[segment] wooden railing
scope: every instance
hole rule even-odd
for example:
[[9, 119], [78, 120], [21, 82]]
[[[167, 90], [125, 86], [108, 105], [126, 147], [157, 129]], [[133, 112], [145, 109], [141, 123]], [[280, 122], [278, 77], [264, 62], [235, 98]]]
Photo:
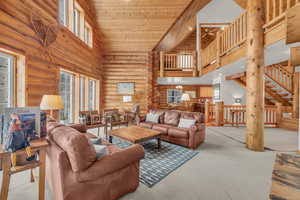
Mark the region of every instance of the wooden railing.
[[220, 43], [220, 56], [224, 55], [224, 54], [233, 49], [241, 44], [246, 41], [247, 37], [247, 12], [244, 12], [243, 14], [228, 26], [220, 33], [220, 37], [218, 38]]
[[272, 26], [270, 25], [275, 24], [279, 21], [283, 19], [284, 19], [286, 10], [290, 8], [295, 6], [296, 4], [300, 2], [300, 0], [266, 0], [265, 12], [266, 14], [266, 23], [265, 27]]
[[210, 64], [216, 60], [217, 56], [217, 50], [216, 52], [217, 46], [217, 40], [215, 40], [209, 44], [203, 51], [202, 49], [201, 56], [201, 64], [202, 66], [206, 66]]
[[[247, 38], [247, 12], [245, 12], [223, 30], [218, 32], [215, 40], [209, 45], [205, 49], [201, 50], [201, 67], [204, 68], [209, 65], [213, 63], [213, 61], [218, 60], [223, 56], [227, 54], [234, 49], [239, 47], [246, 42]], [[264, 28], [272, 27], [277, 24], [278, 21], [285, 18], [286, 11], [290, 8], [296, 6], [300, 1], [300, 0], [266, 0], [266, 7], [265, 5], [266, 11], [266, 22]], [[219, 63], [217, 61], [217, 66]]]
[[[246, 105], [223, 105], [223, 103], [221, 102], [217, 102], [219, 103], [206, 105], [206, 108], [208, 108], [208, 112], [205, 111], [205, 115], [207, 118], [206, 122], [210, 123], [214, 123], [217, 125], [242, 125], [246, 124]], [[279, 124], [281, 117], [285, 110], [289, 110], [285, 107], [280, 105], [278, 106], [272, 106], [266, 105], [265, 108], [265, 112], [264, 121], [265, 125], [272, 125], [276, 126]], [[215, 121], [218, 119], [222, 121], [219, 122]], [[216, 116], [222, 116], [217, 118], [216, 117]], [[222, 113], [217, 113], [217, 112], [221, 112]]]
[[283, 88], [290, 92], [291, 94], [293, 91], [293, 74], [285, 69], [278, 65], [272, 65], [265, 68], [265, 74], [274, 81], [278, 84]]
[[164, 66], [164, 70], [167, 71], [174, 71], [178, 70], [187, 71], [192, 71], [196, 65], [194, 55], [195, 57], [195, 53], [191, 52], [192, 53], [173, 53], [175, 54], [170, 53], [164, 54], [164, 60], [163, 58]]
[[206, 123], [207, 123], [215, 121], [215, 104], [207, 103], [205, 103], [205, 119]]

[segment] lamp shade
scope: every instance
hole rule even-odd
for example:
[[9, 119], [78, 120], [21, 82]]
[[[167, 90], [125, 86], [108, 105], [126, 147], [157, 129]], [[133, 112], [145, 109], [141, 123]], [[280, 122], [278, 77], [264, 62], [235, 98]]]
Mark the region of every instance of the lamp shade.
[[41, 110], [59, 110], [64, 108], [64, 106], [61, 96], [57, 95], [44, 95], [41, 102], [40, 107]]
[[181, 98], [181, 101], [190, 101], [190, 97], [188, 93], [184, 93]]

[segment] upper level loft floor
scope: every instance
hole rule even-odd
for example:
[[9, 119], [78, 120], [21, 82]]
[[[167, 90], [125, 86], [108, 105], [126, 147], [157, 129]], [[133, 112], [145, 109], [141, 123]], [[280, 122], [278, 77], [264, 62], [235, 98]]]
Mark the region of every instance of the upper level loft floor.
[[[157, 77], [199, 77], [221, 68], [242, 60], [239, 64], [245, 65], [247, 48], [248, 24], [248, 13], [245, 9], [233, 22], [225, 22], [220, 19], [220, 23], [200, 23], [198, 29], [194, 49], [190, 49], [186, 48], [185, 51], [177, 52], [160, 52], [159, 58], [160, 62]], [[263, 26], [264, 32], [264, 41], [266, 57], [266, 66], [291, 59], [293, 54], [297, 51], [297, 42], [300, 42], [300, 34], [296, 27], [299, 27], [300, 9], [299, 0], [283, 0], [277, 1], [267, 0], [265, 7], [265, 22]], [[292, 65], [299, 65], [298, 61], [292, 59]]]

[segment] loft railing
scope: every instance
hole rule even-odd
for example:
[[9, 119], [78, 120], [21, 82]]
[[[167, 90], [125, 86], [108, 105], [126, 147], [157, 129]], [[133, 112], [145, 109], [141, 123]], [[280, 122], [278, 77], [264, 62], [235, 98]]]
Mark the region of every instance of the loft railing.
[[265, 12], [266, 14], [266, 23], [265, 27], [268, 27], [274, 24], [283, 19], [284, 19], [285, 15], [285, 13], [287, 10], [288, 9], [295, 6], [296, 4], [300, 2], [300, 0], [266, 0]]
[[175, 71], [179, 70], [186, 71], [192, 71], [196, 64], [195, 61], [195, 52], [189, 52], [185, 53], [169, 53], [163, 54], [163, 60], [160, 61], [163, 61], [163, 66], [165, 71]]
[[[246, 105], [224, 105], [223, 102], [217, 102], [216, 104], [206, 103], [205, 108], [205, 114], [206, 122], [209, 123], [214, 123], [218, 125], [242, 125], [246, 124]], [[284, 113], [293, 111], [291, 107], [290, 107], [279, 105], [267, 105], [265, 106], [264, 115], [264, 124], [266, 125], [270, 125], [277, 126], [279, 123]]]
[[220, 56], [224, 55], [225, 54], [229, 51], [246, 41], [247, 37], [247, 12], [244, 12], [243, 14], [228, 26], [226, 27], [224, 31], [221, 32], [219, 38], [216, 38], [219, 40], [220, 44]]
[[[201, 67], [204, 68], [209, 65], [215, 63], [219, 64], [220, 58], [228, 53], [234, 49], [237, 48], [245, 43], [247, 39], [247, 12], [243, 12], [239, 17], [223, 30], [218, 32], [215, 40], [209, 45], [205, 49], [201, 50]], [[264, 28], [268, 28], [278, 23], [282, 19], [284, 19], [287, 9], [291, 8], [297, 5], [300, 1], [300, 0], [266, 0], [266, 23]]]
[[160, 52], [160, 77], [164, 77], [164, 72], [173, 71], [180, 71], [193, 72], [193, 76], [197, 76], [197, 56], [196, 51], [190, 51], [192, 52], [176, 53], [170, 53]]

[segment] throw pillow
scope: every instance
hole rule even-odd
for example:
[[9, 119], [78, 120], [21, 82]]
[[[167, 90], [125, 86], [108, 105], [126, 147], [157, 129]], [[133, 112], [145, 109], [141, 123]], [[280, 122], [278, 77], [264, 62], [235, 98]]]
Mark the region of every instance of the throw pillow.
[[179, 123], [178, 128], [189, 128], [194, 125], [195, 125], [196, 121], [197, 120], [190, 119], [186, 119], [180, 118], [180, 122]]
[[103, 145], [102, 145], [95, 144], [94, 146], [96, 153], [96, 158], [98, 159], [106, 155], [108, 155], [108, 153], [107, 146]]
[[146, 122], [158, 123], [159, 121], [159, 119], [160, 115], [156, 114], [148, 113], [146, 116]]

